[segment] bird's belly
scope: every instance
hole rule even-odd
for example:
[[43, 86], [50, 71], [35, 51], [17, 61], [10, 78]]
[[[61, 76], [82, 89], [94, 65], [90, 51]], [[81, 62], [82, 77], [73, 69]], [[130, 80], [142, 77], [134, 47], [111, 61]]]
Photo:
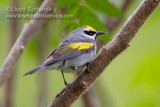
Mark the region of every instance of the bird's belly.
[[73, 58], [67, 59], [64, 61], [59, 61], [53, 64], [46, 67], [45, 69], [48, 69], [53, 70], [53, 69], [57, 70], [61, 70], [66, 73], [72, 73], [78, 71], [76, 69], [81, 67], [82, 66], [86, 65], [86, 64], [91, 62], [93, 59], [95, 55], [95, 52], [93, 51], [89, 53], [85, 53], [81, 55], [77, 56]]
[[45, 68], [51, 70], [55, 69], [56, 70], [60, 70], [60, 68], [63, 64], [63, 61], [59, 61], [55, 63], [51, 65], [50, 65], [47, 67]]
[[86, 53], [76, 57], [69, 59], [66, 60], [64, 66], [61, 67], [61, 69], [64, 70], [62, 71], [67, 73], [68, 71], [68, 73], [71, 72], [76, 72], [76, 68], [83, 66], [92, 61], [94, 57], [95, 53], [96, 52], [89, 52], [91, 53]]

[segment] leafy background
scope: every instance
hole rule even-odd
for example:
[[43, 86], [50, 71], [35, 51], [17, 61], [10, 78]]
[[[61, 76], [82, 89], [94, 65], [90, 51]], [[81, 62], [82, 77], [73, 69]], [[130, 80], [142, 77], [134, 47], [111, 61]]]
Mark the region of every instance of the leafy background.
[[[131, 43], [130, 47], [116, 58], [94, 84], [96, 92], [97, 98], [101, 107], [159, 107], [160, 105], [160, 92], [159, 94], [160, 86], [160, 41], [160, 32], [159, 28], [160, 22], [160, 8], [158, 8], [139, 31], [136, 36]], [[48, 20], [47, 25], [47, 34], [48, 32], [47, 42], [43, 45], [46, 45], [46, 49], [45, 56], [47, 56], [60, 42], [63, 38], [65, 34], [67, 34], [77, 27], [82, 26], [87, 24], [93, 26], [97, 30], [105, 31], [109, 32], [105, 26], [105, 20], [106, 15], [114, 17], [124, 17], [124, 21], [116, 30], [113, 35], [109, 33], [99, 38], [104, 41], [110, 41], [116, 34], [124, 24], [128, 18], [135, 10], [139, 4], [143, 0], [135, 0], [131, 5], [127, 12], [123, 13], [117, 8], [121, 3], [122, 5], [122, 0], [118, 1], [115, 0], [111, 2], [106, 0], [69, 0], [67, 1], [63, 0], [59, 0], [55, 5], [57, 14], [62, 14], [61, 10], [62, 8], [67, 11], [63, 14], [73, 14], [75, 17], [71, 19], [54, 19]], [[30, 76], [23, 77], [22, 75], [31, 69], [37, 66], [41, 63], [38, 59], [43, 59], [39, 57], [40, 47], [40, 40], [41, 28], [35, 35], [32, 39], [22, 55], [18, 61], [13, 82], [14, 86], [13, 91], [13, 97], [12, 101], [14, 107], [36, 107], [38, 102], [38, 96], [40, 84], [40, 72]], [[0, 24], [1, 22], [0, 31], [1, 32], [0, 39], [0, 65], [2, 65], [8, 53], [9, 38], [9, 20], [5, 18], [7, 14], [6, 7], [11, 6], [11, 1], [0, 0]], [[47, 76], [47, 92], [48, 97], [47, 101], [48, 105], [54, 98], [59, 91], [64, 88], [62, 77], [60, 72], [53, 70], [46, 72]], [[40, 6], [40, 2], [30, 0], [26, 1], [19, 1], [20, 7], [25, 7], [29, 6], [34, 7]], [[0, 90], [0, 104], [4, 103], [4, 95], [6, 83]], [[19, 19], [19, 34], [21, 31], [24, 24], [31, 19]], [[74, 74], [65, 74], [66, 79], [70, 84], [74, 79]], [[80, 99], [73, 104], [73, 107], [80, 107]], [[67, 29], [67, 33], [63, 32]]]

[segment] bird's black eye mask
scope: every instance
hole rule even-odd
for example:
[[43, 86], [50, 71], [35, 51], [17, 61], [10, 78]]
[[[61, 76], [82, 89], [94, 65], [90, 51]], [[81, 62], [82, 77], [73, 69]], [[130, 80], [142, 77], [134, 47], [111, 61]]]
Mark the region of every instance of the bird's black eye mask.
[[92, 36], [97, 32], [90, 30], [88, 31], [84, 31], [84, 33], [90, 36]]

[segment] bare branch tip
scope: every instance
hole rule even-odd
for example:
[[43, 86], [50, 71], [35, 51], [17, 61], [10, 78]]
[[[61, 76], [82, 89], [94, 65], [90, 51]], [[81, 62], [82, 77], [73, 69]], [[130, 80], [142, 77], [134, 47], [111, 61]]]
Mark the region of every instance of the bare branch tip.
[[24, 50], [25, 48], [25, 46], [21, 45], [21, 49]]
[[130, 47], [132, 45], [129, 43], [128, 42], [127, 47]]
[[106, 46], [101, 47], [105, 49], [106, 49]]
[[83, 88], [87, 88], [87, 83], [85, 81], [81, 81], [80, 84]]

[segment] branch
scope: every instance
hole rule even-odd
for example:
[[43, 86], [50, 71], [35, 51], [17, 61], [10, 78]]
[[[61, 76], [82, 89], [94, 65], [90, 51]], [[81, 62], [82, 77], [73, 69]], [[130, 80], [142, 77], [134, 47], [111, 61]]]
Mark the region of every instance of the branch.
[[88, 68], [72, 83], [62, 90], [48, 107], [67, 107], [71, 106], [71, 104], [79, 98], [82, 94], [88, 90], [88, 89], [92, 84], [100, 75], [110, 63], [113, 59], [128, 47], [130, 45], [128, 45], [132, 39], [136, 34], [140, 28], [145, 22], [152, 13], [159, 5], [160, 0], [144, 0], [139, 7], [128, 20], [124, 26], [112, 41], [106, 46], [104, 46], [99, 54], [93, 62], [89, 64]]
[[[42, 25], [47, 19], [45, 18], [36, 18], [37, 16], [41, 16], [48, 15], [52, 13], [52, 11], [44, 12], [46, 11], [38, 11], [30, 21], [31, 22], [26, 23], [23, 28], [22, 32], [20, 33], [19, 37], [9, 53], [9, 54], [6, 59], [1, 69], [0, 70], [0, 87], [1, 87], [4, 81], [11, 75], [12, 71], [13, 68], [15, 64], [21, 55], [24, 49], [34, 34]], [[44, 10], [42, 9], [44, 8], [49, 8], [49, 7], [53, 9], [54, 3], [57, 0], [45, 0], [41, 6], [40, 9]]]

